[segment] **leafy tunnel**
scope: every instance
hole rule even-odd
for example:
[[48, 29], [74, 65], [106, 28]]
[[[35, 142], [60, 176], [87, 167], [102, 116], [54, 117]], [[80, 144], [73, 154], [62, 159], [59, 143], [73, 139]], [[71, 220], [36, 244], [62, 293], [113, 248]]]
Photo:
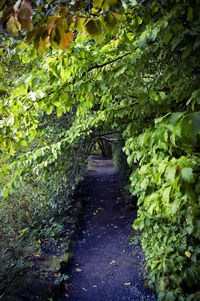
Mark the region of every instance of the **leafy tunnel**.
[[19, 273], [29, 265], [30, 256], [42, 253], [41, 240], [54, 240], [62, 229], [62, 224], [54, 220], [65, 212], [70, 224], [74, 192], [86, 172], [90, 154], [101, 151], [104, 156], [115, 158], [123, 180], [131, 195], [137, 197], [138, 217], [134, 223], [134, 228], [142, 232], [142, 246], [146, 256], [149, 286], [157, 291], [158, 300], [199, 300], [200, 254], [199, 242], [200, 236], [200, 167], [199, 163], [200, 123], [199, 101], [200, 97], [200, 71], [199, 67], [200, 41], [199, 23], [200, 19], [199, 1], [166, 0], [122, 1], [75, 1], [66, 4], [62, 1], [0, 1], [2, 21], [0, 48], [0, 96], [0, 198], [0, 235], [1, 244], [0, 259], [2, 292], [6, 286], [8, 275]]

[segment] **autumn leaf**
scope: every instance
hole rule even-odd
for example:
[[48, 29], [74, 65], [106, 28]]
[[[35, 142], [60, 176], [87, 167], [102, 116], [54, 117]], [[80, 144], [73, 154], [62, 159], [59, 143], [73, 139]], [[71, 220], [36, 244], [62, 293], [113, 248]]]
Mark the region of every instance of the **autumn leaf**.
[[100, 20], [98, 19], [94, 20], [92, 19], [87, 22], [85, 26], [86, 30], [90, 35], [93, 38], [99, 43], [101, 43], [103, 39], [103, 35], [102, 24]]
[[113, 260], [109, 263], [111, 264], [115, 264], [116, 261]]
[[21, 4], [19, 10], [18, 8], [17, 13], [18, 19], [21, 25], [21, 28], [25, 30], [27, 32], [31, 31], [33, 27], [32, 23], [32, 19], [33, 11], [31, 6], [29, 2], [25, 0], [23, 0]]
[[131, 285], [131, 283], [129, 282], [126, 283], [123, 284], [127, 286]]
[[61, 50], [65, 51], [67, 45], [68, 46], [73, 40], [73, 34], [70, 30], [67, 34], [64, 30], [64, 29], [63, 25], [56, 25], [52, 30], [50, 36], [50, 41], [52, 46], [57, 49], [61, 49]]
[[65, 34], [65, 46], [67, 46], [71, 43], [73, 42], [73, 32], [69, 31], [69, 32]]
[[[12, 35], [15, 36], [18, 34], [21, 28], [21, 25], [19, 21], [18, 22], [17, 14], [12, 10], [10, 10], [10, 14], [7, 16], [3, 17], [2, 24], [5, 30]], [[5, 21], [4, 19], [5, 17]]]

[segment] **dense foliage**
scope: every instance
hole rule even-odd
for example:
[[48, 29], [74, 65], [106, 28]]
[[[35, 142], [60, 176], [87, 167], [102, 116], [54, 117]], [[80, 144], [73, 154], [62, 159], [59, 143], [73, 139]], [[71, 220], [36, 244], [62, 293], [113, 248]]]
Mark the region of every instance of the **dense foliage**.
[[[38, 54], [33, 45], [28, 44], [26, 40], [7, 38], [1, 42], [1, 67], [3, 76], [0, 89], [2, 97], [0, 106], [1, 148], [1, 205], [6, 215], [9, 206], [15, 209], [18, 203], [23, 209], [25, 197], [39, 211], [39, 205], [51, 208], [52, 200], [48, 199], [47, 205], [41, 199], [42, 194], [40, 186], [45, 180], [46, 190], [49, 190], [48, 180], [51, 176], [56, 186], [60, 184], [59, 176], [63, 176], [70, 185], [78, 180], [75, 170], [79, 173], [79, 162], [83, 163], [97, 139], [103, 133], [115, 133], [125, 141], [124, 150], [131, 170], [130, 183], [130, 192], [138, 197], [138, 217], [134, 224], [135, 229], [142, 230], [142, 245], [146, 254], [149, 286], [156, 289], [159, 300], [198, 300], [200, 296], [198, 285], [200, 272], [200, 201], [199, 196], [200, 186], [199, 147], [200, 119], [199, 104], [200, 90], [199, 86], [200, 78], [199, 60], [200, 52], [200, 13], [198, 0], [188, 1], [184, 0], [136, 1], [123, 1], [119, 29], [106, 31], [101, 24], [94, 33], [89, 35], [75, 30], [76, 35], [64, 52], [50, 48], [42, 55]], [[26, 192], [21, 188], [25, 183], [26, 188], [32, 177], [37, 184], [37, 190], [27, 196]], [[20, 224], [17, 234], [26, 229], [29, 225]], [[99, 7], [97, 19], [104, 15], [104, 10]], [[11, 249], [4, 244], [5, 253]], [[115, 19], [109, 27], [114, 27]], [[7, 67], [10, 61], [12, 70]]]

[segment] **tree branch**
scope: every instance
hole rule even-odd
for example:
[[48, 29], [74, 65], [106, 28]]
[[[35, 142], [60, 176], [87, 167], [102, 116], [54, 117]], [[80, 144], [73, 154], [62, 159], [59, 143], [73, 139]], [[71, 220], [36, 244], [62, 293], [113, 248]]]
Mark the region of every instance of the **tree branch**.
[[[94, 69], [99, 68], [101, 68], [107, 65], [117, 61], [130, 54], [130, 52], [129, 52], [125, 54], [110, 61], [99, 65], [97, 64], [93, 66], [92, 66], [86, 71], [89, 72]], [[83, 74], [84, 76], [86, 72], [84, 72]]]
[[[82, 79], [86, 74], [94, 69], [101, 68], [105, 66], [113, 63], [117, 61], [130, 54], [130, 52], [127, 53], [122, 55], [121, 56], [114, 59], [105, 63], [99, 65], [97, 64], [88, 68], [87, 71], [83, 72], [83, 73], [80, 79]], [[58, 91], [55, 91], [58, 93], [64, 89], [62, 88], [64, 88], [69, 85], [72, 84], [73, 84], [77, 81], [74, 79], [70, 82], [68, 82], [61, 86], [59, 90], [58, 88]], [[48, 93], [46, 97], [47, 97], [54, 93], [54, 91], [52, 91]], [[28, 111], [36, 104], [34, 104], [30, 106], [26, 111]], [[45, 97], [41, 99], [37, 102], [38, 103], [44, 99]]]

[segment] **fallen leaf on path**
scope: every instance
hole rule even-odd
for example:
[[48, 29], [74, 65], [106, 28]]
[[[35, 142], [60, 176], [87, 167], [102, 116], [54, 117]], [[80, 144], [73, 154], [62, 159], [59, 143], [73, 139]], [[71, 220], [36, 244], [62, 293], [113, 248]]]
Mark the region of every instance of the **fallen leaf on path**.
[[118, 228], [118, 226], [114, 226], [114, 228]]
[[93, 215], [96, 215], [98, 213], [94, 212]]
[[123, 284], [127, 286], [132, 284], [129, 282], [127, 283], [125, 283]]
[[83, 270], [79, 268], [75, 268], [75, 269], [77, 272], [81, 272]]
[[93, 285], [93, 287], [97, 287], [97, 285]]
[[67, 294], [64, 295], [67, 297], [69, 297], [69, 295]]
[[110, 264], [113, 264], [117, 261], [111, 261]]
[[87, 291], [87, 289], [85, 288], [81, 288], [85, 291]]

